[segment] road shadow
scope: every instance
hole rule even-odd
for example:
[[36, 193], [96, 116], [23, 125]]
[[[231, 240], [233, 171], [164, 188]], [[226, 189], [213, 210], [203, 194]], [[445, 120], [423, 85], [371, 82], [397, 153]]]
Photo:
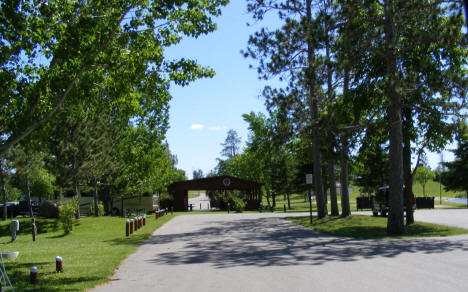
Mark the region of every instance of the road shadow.
[[227, 268], [237, 266], [283, 266], [306, 265], [319, 265], [332, 261], [346, 262], [379, 257], [395, 257], [401, 254], [410, 253], [438, 254], [458, 250], [468, 251], [468, 237], [450, 238], [390, 239], [378, 240], [361, 240], [349, 238], [331, 236], [318, 233], [280, 218], [261, 218], [259, 219], [248, 219], [210, 222], [210, 226], [202, 227], [193, 232], [164, 235], [154, 235], [143, 244], [148, 245], [154, 245], [156, 254], [151, 258], [146, 260], [155, 264], [171, 265], [209, 263], [218, 268]]

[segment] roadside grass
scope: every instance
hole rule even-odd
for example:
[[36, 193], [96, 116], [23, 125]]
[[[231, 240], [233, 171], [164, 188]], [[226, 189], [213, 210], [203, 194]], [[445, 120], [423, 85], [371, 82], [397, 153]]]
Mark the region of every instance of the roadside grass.
[[[12, 284], [16, 291], [83, 291], [105, 282], [111, 277], [118, 265], [158, 228], [175, 216], [170, 214], [157, 219], [148, 215], [146, 225], [129, 237], [125, 237], [125, 219], [117, 217], [89, 217], [80, 219], [73, 227], [73, 231], [66, 236], [55, 219], [37, 219], [36, 224], [38, 231], [36, 242], [32, 242], [30, 218], [20, 218], [20, 230], [16, 241], [12, 243], [9, 228], [10, 220], [0, 223], [0, 250], [5, 251], [19, 251], [19, 257], [15, 259], [5, 259], [5, 268]], [[34, 285], [29, 284], [29, 269], [35, 265], [38, 269], [38, 283]], [[55, 256], [62, 256], [64, 273], [55, 273]]]
[[464, 234], [468, 234], [468, 230], [460, 228], [421, 222], [417, 222], [411, 225], [406, 227], [406, 233], [400, 236], [389, 236], [386, 234], [387, 218], [361, 215], [354, 215], [346, 218], [336, 217], [327, 217], [319, 220], [314, 216], [312, 224], [309, 217], [288, 217], [287, 220], [306, 227], [315, 231], [332, 235], [346, 237], [361, 239], [403, 238], [426, 237], [435, 237], [459, 235]]

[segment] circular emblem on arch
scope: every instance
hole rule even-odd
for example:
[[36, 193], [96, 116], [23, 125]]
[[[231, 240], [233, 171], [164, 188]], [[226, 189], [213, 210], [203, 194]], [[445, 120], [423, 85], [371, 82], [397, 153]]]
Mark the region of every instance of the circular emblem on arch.
[[232, 183], [231, 182], [230, 178], [224, 178], [223, 181], [224, 186], [228, 186]]

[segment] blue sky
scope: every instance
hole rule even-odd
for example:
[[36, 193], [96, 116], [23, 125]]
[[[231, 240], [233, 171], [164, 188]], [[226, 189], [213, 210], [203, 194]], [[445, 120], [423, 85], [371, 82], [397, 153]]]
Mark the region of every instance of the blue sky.
[[[253, 60], [244, 58], [239, 51], [246, 48], [249, 36], [261, 27], [264, 23], [247, 27], [246, 22], [252, 23], [251, 17], [246, 13], [246, 2], [241, 0], [232, 0], [230, 4], [224, 8], [222, 16], [217, 19], [218, 30], [206, 36], [202, 36], [197, 39], [186, 39], [176, 46], [168, 50], [168, 56], [172, 58], [184, 57], [197, 60], [199, 64], [210, 67], [216, 71], [216, 77], [209, 79], [199, 80], [186, 87], [173, 86], [170, 91], [173, 97], [170, 103], [170, 128], [167, 134], [167, 139], [171, 152], [178, 157], [178, 167], [186, 171], [186, 175], [191, 179], [193, 170], [201, 169], [205, 174], [215, 167], [222, 148], [220, 144], [224, 142], [229, 129], [235, 129], [242, 139], [243, 146], [248, 136], [247, 124], [242, 120], [242, 114], [252, 112], [265, 112], [264, 101], [259, 96], [266, 83], [258, 80], [256, 71], [248, 68]], [[440, 160], [440, 155], [435, 153], [428, 153], [428, 162], [433, 169], [437, 167]], [[444, 161], [453, 160], [453, 154], [449, 152], [444, 152]], [[268, 25], [275, 25], [274, 20], [270, 18]], [[449, 148], [456, 147], [452, 144]]]
[[198, 63], [216, 70], [215, 78], [199, 80], [184, 88], [173, 86], [170, 91], [173, 97], [170, 103], [170, 128], [167, 134], [167, 139], [172, 153], [178, 155], [178, 167], [185, 170], [188, 177], [192, 176], [193, 169], [202, 169], [205, 174], [215, 167], [222, 148], [221, 144], [225, 139], [229, 129], [235, 129], [242, 139], [243, 146], [248, 136], [247, 124], [242, 120], [242, 114], [252, 111], [260, 111], [265, 112], [264, 101], [259, 96], [266, 82], [258, 80], [255, 69], [249, 69], [249, 65], [253, 60], [243, 58], [240, 51], [246, 48], [249, 36], [261, 26], [247, 27], [246, 23], [250, 21], [250, 17], [246, 12], [246, 1], [233, 0], [228, 6], [224, 8], [222, 16], [217, 19], [218, 30], [208, 35], [193, 39], [185, 40], [175, 47], [170, 49], [169, 56], [174, 57], [183, 57], [195, 59]]

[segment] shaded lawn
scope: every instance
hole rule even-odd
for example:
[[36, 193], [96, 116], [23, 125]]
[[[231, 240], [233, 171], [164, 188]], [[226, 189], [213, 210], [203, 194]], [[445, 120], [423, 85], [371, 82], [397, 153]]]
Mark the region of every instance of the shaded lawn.
[[337, 236], [348, 237], [363, 239], [399, 238], [416, 237], [426, 237], [449, 236], [455, 235], [468, 234], [468, 230], [460, 228], [421, 222], [417, 222], [411, 225], [406, 227], [406, 233], [400, 236], [388, 236], [386, 232], [387, 222], [387, 218], [381, 217], [376, 217], [361, 215], [355, 215], [344, 218], [331, 216], [318, 220], [315, 216], [310, 224], [310, 217], [288, 217], [287, 220], [299, 224], [316, 231]]
[[[16, 291], [82, 291], [93, 287], [108, 280], [113, 274], [118, 265], [158, 228], [175, 216], [170, 214], [157, 219], [152, 216], [147, 216], [147, 224], [128, 238], [125, 235], [125, 219], [117, 217], [94, 217], [82, 218], [74, 226], [71, 234], [65, 235], [58, 224], [56, 219], [37, 219], [38, 234], [36, 242], [32, 242], [30, 217], [20, 219], [20, 230], [16, 241], [12, 243], [9, 231], [9, 224], [11, 220], [0, 222], [0, 250], [5, 251], [19, 251], [19, 258], [5, 260], [5, 267], [9, 277]], [[34, 285], [29, 284], [29, 268], [35, 265], [38, 269], [38, 283]], [[55, 273], [55, 256], [62, 256], [64, 273]]]

